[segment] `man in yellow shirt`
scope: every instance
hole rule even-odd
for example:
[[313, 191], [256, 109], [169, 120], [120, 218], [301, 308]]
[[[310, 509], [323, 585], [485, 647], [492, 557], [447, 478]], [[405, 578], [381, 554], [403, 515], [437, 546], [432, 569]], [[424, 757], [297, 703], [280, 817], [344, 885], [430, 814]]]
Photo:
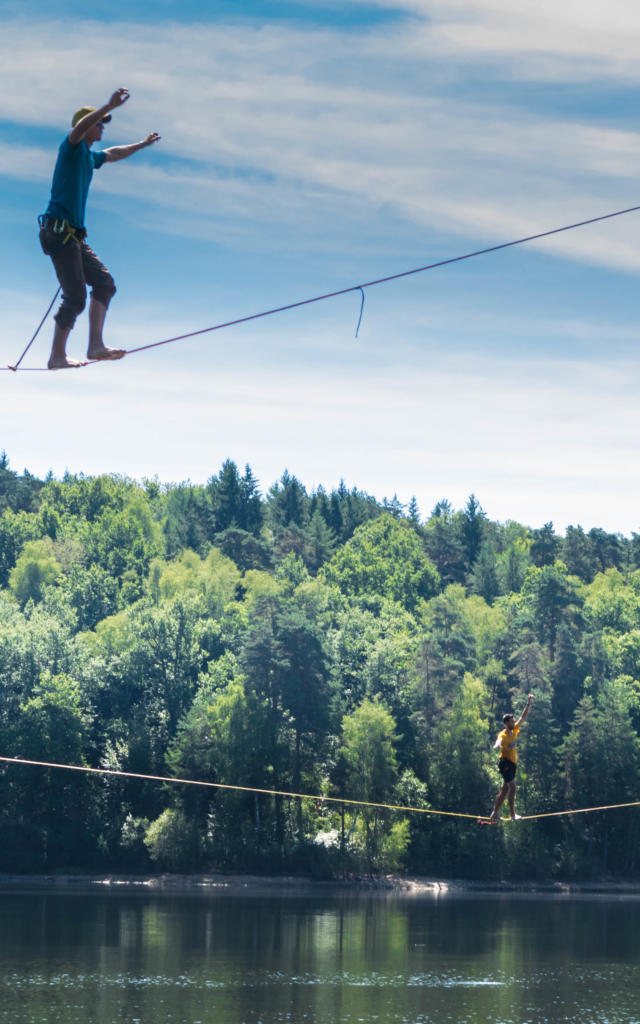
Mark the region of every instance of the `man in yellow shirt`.
[[493, 823], [500, 821], [499, 811], [504, 801], [508, 799], [511, 820], [517, 820], [519, 816], [515, 812], [515, 800], [516, 786], [515, 779], [518, 758], [516, 744], [521, 725], [527, 718], [534, 695], [529, 693], [526, 706], [519, 719], [515, 721], [513, 714], [505, 714], [503, 718], [504, 728], [499, 734], [494, 744], [494, 749], [500, 749], [498, 768], [503, 779], [503, 784], [494, 802], [493, 810], [488, 820]]

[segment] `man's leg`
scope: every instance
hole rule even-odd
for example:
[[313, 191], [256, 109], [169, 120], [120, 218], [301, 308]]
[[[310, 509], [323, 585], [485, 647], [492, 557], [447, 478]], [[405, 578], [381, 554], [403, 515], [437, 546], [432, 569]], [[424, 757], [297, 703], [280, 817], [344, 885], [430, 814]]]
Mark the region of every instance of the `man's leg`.
[[509, 783], [504, 782], [494, 802], [494, 805], [489, 820], [497, 821], [499, 817], [499, 811], [506, 798], [509, 791]]
[[125, 355], [125, 350], [121, 349], [108, 348], [103, 342], [103, 329], [107, 311], [110, 301], [116, 290], [113, 279], [107, 270], [87, 244], [83, 242], [82, 247], [83, 265], [87, 282], [92, 286], [92, 291], [89, 309], [89, 339], [87, 357], [93, 360], [118, 359]]
[[78, 361], [69, 359], [66, 355], [66, 345], [68, 337], [70, 333], [70, 328], [62, 328], [57, 322], [55, 326], [51, 352], [48, 363], [48, 369], [56, 369], [61, 368], [76, 367], [81, 365]]
[[58, 245], [50, 253], [56, 274], [62, 290], [62, 299], [61, 304], [55, 316], [55, 326], [51, 352], [48, 363], [48, 369], [73, 368], [83, 366], [82, 362], [69, 358], [66, 354], [67, 339], [74, 325], [76, 317], [83, 310], [86, 299], [86, 291], [79, 245], [70, 239], [64, 246]]
[[518, 816], [516, 815], [515, 808], [516, 782], [515, 781], [509, 784], [508, 799], [510, 814], [512, 820], [517, 820]]
[[95, 359], [103, 357], [102, 354], [114, 350], [107, 349], [103, 341], [103, 329], [107, 311], [107, 307], [92, 295], [89, 306], [89, 338], [87, 355], [89, 359]]

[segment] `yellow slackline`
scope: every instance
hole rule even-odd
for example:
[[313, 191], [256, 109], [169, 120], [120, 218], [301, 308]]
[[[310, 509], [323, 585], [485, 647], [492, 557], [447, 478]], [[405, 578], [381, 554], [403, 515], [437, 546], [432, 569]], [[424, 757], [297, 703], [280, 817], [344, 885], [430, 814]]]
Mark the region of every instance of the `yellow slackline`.
[[[195, 780], [90, 767], [41, 761], [15, 757], [0, 756], [0, 762], [13, 765], [20, 764], [81, 772], [85, 773], [195, 786], [224, 790], [311, 800], [318, 802], [329, 802], [352, 806], [365, 807], [430, 815], [469, 819], [476, 821], [480, 818], [487, 821], [487, 814], [480, 815], [382, 803], [328, 796], [320, 794], [309, 794]], [[523, 821], [640, 806], [640, 801], [542, 813], [521, 816], [519, 820]]]
[[528, 820], [589, 813], [599, 811], [640, 806], [640, 801], [630, 802], [577, 809], [540, 813], [533, 815], [525, 815], [521, 816], [520, 821]]
[[211, 782], [129, 772], [31, 760], [18, 757], [11, 758], [0, 756], [0, 762], [31, 765], [97, 774], [204, 787], [226, 790], [312, 800], [316, 802], [330, 802], [355, 806], [364, 806], [383, 809], [453, 817], [467, 818], [477, 820], [478, 815], [460, 813], [381, 803], [327, 796], [320, 794], [307, 794]]

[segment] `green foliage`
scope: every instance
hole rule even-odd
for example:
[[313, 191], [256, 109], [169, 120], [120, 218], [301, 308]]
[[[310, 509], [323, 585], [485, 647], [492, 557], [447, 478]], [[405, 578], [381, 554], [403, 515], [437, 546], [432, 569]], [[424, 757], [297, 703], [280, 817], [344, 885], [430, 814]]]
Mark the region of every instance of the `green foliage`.
[[16, 564], [19, 555], [27, 541], [37, 536], [36, 517], [22, 511], [17, 513], [6, 509], [0, 516], [0, 587], [8, 587], [10, 573]]
[[[353, 798], [373, 803], [393, 803], [394, 789], [397, 782], [397, 762], [394, 747], [396, 739], [394, 717], [380, 704], [366, 699], [354, 712], [342, 720], [342, 755], [345, 768], [346, 793]], [[368, 870], [372, 871], [401, 862], [406, 853], [409, 831], [407, 822], [394, 823], [388, 813], [378, 808], [363, 806], [359, 833], [361, 837]]]
[[406, 524], [397, 521], [387, 513], [369, 523], [358, 528], [352, 537], [324, 567], [323, 574], [327, 582], [337, 585], [345, 595], [354, 596], [373, 593], [389, 598], [411, 611], [416, 609], [420, 601], [431, 597], [438, 591], [439, 581], [437, 571], [425, 553], [418, 537]]
[[197, 867], [199, 860], [199, 835], [192, 821], [179, 809], [167, 808], [147, 829], [144, 841], [152, 860], [160, 870], [183, 870]]
[[344, 755], [348, 771], [348, 793], [353, 797], [357, 792], [363, 799], [369, 801], [386, 802], [396, 782], [397, 766], [394, 748], [395, 734], [395, 723], [391, 715], [383, 706], [366, 699], [352, 714], [345, 717], [342, 724]]
[[[5, 815], [12, 821], [11, 840], [0, 853], [0, 863], [12, 870], [41, 870], [58, 865], [80, 865], [91, 859], [91, 781], [83, 774], [55, 769], [32, 769], [14, 770], [2, 780], [2, 803]], [[18, 712], [2, 728], [2, 738], [23, 757], [67, 764], [82, 764], [90, 720], [79, 685], [66, 674], [53, 675], [45, 670], [27, 698], [20, 704]]]
[[26, 542], [9, 577], [9, 586], [22, 608], [30, 601], [37, 603], [41, 601], [44, 595], [44, 586], [56, 580], [61, 571], [61, 566], [54, 557], [52, 542], [48, 538]]
[[410, 838], [410, 827], [409, 822], [406, 818], [392, 824], [390, 829], [383, 836], [381, 841], [380, 860], [384, 870], [392, 872], [399, 872], [405, 867], [407, 858]]
[[547, 645], [550, 661], [554, 660], [559, 629], [563, 623], [569, 626], [578, 625], [582, 596], [574, 580], [568, 576], [566, 568], [561, 562], [557, 561], [552, 564], [546, 563], [541, 567], [531, 567], [527, 572], [522, 590], [523, 600], [531, 612], [534, 628], [541, 643]]
[[482, 596], [489, 605], [493, 604], [500, 591], [500, 585], [495, 547], [489, 539], [481, 544], [477, 557], [473, 564], [473, 569], [471, 575], [471, 586], [472, 592]]
[[559, 538], [555, 535], [552, 522], [548, 522], [541, 528], [532, 530], [532, 538], [530, 548], [531, 558], [535, 566], [539, 568], [551, 565], [555, 562], [559, 553], [560, 543]]
[[52, 676], [46, 671], [34, 689], [32, 695], [21, 707], [20, 729], [24, 755], [32, 758], [45, 757], [53, 760], [68, 759], [76, 762], [81, 759], [83, 734], [87, 721], [87, 716], [83, 709], [81, 694], [78, 684], [64, 674]]
[[69, 598], [70, 604], [76, 611], [79, 630], [92, 629], [101, 621], [114, 613], [118, 606], [118, 590], [117, 581], [98, 565], [92, 565], [88, 569], [76, 564], [72, 566], [62, 585]]
[[35, 510], [42, 490], [42, 482], [33, 477], [25, 470], [21, 476], [9, 468], [9, 459], [4, 449], [0, 454], [0, 515], [8, 509], [14, 512], [30, 512]]
[[512, 592], [518, 593], [521, 589], [525, 579], [527, 570], [531, 563], [530, 550], [530, 540], [524, 536], [517, 536], [497, 559], [497, 570], [500, 592], [504, 594]]
[[466, 555], [462, 513], [454, 513], [448, 501], [441, 501], [435, 507], [423, 531], [424, 542], [426, 551], [438, 570], [443, 584], [463, 583], [466, 575]]
[[214, 617], [219, 617], [227, 604], [233, 599], [241, 579], [241, 573], [232, 561], [221, 553], [218, 549], [212, 548], [203, 560], [194, 552], [187, 549], [174, 561], [168, 563], [157, 559], [152, 562], [149, 579], [149, 588], [157, 604], [163, 599], [173, 599], [188, 594], [201, 595], [208, 612]]
[[494, 878], [640, 876], [638, 817], [623, 811], [549, 819], [498, 830], [477, 829], [468, 821], [272, 795], [269, 791], [313, 793], [416, 808], [487, 813], [500, 783], [491, 746], [507, 709], [519, 714], [530, 691], [536, 699], [521, 736], [517, 804], [526, 814], [635, 800], [640, 784], [640, 538], [572, 527], [560, 538], [550, 522], [538, 529], [490, 521], [473, 494], [461, 511], [442, 500], [423, 522], [414, 499], [406, 510], [397, 496], [381, 502], [356, 489], [309, 490], [288, 471], [262, 498], [257, 479], [228, 460], [204, 485], [137, 482], [115, 476], [36, 479], [14, 473], [0, 455], [0, 752], [13, 756], [212, 782], [226, 788], [182, 786], [10, 764], [0, 767], [0, 870], [198, 870], [300, 871], [323, 877], [348, 872], [407, 870], [418, 873]]
[[466, 557], [466, 564], [468, 568], [473, 567], [479, 557], [483, 542], [485, 538], [485, 528], [486, 516], [475, 496], [471, 493], [462, 515], [462, 536]]
[[590, 617], [594, 627], [620, 634], [630, 631], [640, 626], [640, 609], [638, 603], [638, 595], [640, 591], [640, 573], [635, 573], [627, 580], [618, 569], [609, 569], [595, 577], [587, 593], [585, 601], [585, 611]]

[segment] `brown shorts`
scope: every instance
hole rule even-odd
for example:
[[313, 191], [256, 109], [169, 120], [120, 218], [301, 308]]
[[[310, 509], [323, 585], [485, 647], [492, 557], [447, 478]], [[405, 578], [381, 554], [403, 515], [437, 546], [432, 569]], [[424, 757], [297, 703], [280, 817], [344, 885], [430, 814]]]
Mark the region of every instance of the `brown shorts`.
[[62, 223], [44, 219], [40, 231], [40, 243], [44, 253], [51, 258], [62, 292], [61, 304], [54, 318], [62, 329], [69, 330], [74, 326], [77, 317], [86, 306], [87, 284], [92, 288], [92, 297], [107, 307], [116, 290], [113, 278], [84, 239], [84, 232], [72, 234], [65, 230], [56, 231], [53, 226]]

